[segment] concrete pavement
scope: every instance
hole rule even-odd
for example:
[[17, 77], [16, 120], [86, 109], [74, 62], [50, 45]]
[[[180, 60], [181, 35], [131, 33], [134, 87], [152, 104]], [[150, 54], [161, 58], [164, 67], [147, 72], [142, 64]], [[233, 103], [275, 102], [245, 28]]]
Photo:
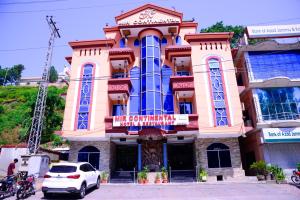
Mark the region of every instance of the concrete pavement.
[[[100, 189], [90, 191], [84, 199], [89, 200], [130, 200], [153, 199], [158, 200], [167, 199], [178, 200], [182, 199], [187, 200], [228, 200], [300, 200], [300, 189], [295, 186], [287, 184], [272, 184], [250, 183], [216, 183], [212, 184], [202, 183], [185, 183], [183, 184], [150, 185], [117, 184], [113, 184], [101, 185]], [[38, 191], [36, 195], [29, 198], [29, 200], [44, 199], [42, 192]], [[69, 195], [64, 195], [53, 198], [54, 199], [77, 199]], [[16, 198], [8, 198], [12, 200]]]

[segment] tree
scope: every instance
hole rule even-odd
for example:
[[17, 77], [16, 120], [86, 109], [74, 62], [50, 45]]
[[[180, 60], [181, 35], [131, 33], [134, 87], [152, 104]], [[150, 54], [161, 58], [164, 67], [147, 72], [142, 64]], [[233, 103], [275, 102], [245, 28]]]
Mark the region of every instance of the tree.
[[54, 66], [52, 66], [50, 67], [49, 76], [49, 82], [51, 83], [55, 83], [58, 79], [58, 75], [57, 71]]
[[222, 20], [213, 25], [204, 29], [201, 29], [201, 32], [234, 32], [233, 39], [232, 37], [230, 44], [231, 42], [231, 47], [233, 48], [237, 47], [238, 43], [240, 38], [243, 37], [245, 27], [240, 25], [234, 25], [236, 26], [228, 25], [224, 25]]
[[3, 70], [0, 66], [0, 85], [5, 85], [9, 83], [10, 85], [14, 85], [18, 83], [20, 81], [22, 73], [25, 68], [24, 69], [24, 65], [20, 64], [16, 65], [12, 66], [14, 67], [8, 68], [3, 68]]

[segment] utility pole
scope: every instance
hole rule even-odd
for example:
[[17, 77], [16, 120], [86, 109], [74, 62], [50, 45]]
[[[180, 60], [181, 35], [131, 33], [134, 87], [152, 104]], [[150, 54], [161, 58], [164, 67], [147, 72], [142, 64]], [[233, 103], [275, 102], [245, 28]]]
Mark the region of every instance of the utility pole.
[[42, 77], [42, 79], [39, 85], [39, 88], [37, 97], [35, 105], [34, 114], [32, 119], [32, 123], [30, 131], [30, 133], [28, 141], [28, 150], [30, 155], [35, 154], [36, 154], [39, 148], [41, 139], [41, 136], [43, 128], [43, 122], [45, 111], [46, 104], [47, 92], [49, 77], [49, 70], [51, 66], [52, 55], [54, 43], [55, 38], [60, 38], [60, 35], [58, 31], [59, 29], [55, 26], [56, 22], [53, 21], [52, 16], [46, 16], [46, 19], [49, 26], [51, 32], [47, 50], [46, 59], [44, 66]]

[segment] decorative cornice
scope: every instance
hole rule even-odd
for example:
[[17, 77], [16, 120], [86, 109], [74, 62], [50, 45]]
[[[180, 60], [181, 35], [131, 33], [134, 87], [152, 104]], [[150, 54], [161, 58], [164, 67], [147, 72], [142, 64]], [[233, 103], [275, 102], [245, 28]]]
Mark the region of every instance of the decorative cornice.
[[184, 38], [187, 42], [191, 42], [206, 41], [226, 41], [232, 38], [234, 33], [232, 32], [217, 32], [213, 33], [206, 33], [190, 34], [186, 34]]
[[72, 56], [69, 56], [65, 57], [65, 59], [70, 65], [72, 62]]
[[[109, 50], [109, 55], [112, 56], [117, 56], [122, 58], [122, 56], [128, 57], [130, 58], [124, 58], [127, 59], [129, 63], [133, 62], [135, 59], [134, 53], [133, 49], [129, 48], [114, 48]], [[111, 58], [111, 60], [115, 60], [119, 58], [116, 57], [112, 57], [114, 58]]]
[[178, 18], [182, 19], [183, 13], [178, 12], [165, 8], [151, 4], [146, 4], [137, 8], [124, 13], [120, 15], [115, 17], [116, 23], [119, 20], [123, 19], [127, 17], [137, 13], [146, 9], [154, 9], [162, 12], [165, 13], [175, 16], [180, 17]]
[[104, 27], [103, 30], [105, 33], [110, 32], [118, 32], [119, 31], [119, 27], [117, 26], [113, 26], [111, 27]]
[[170, 45], [172, 46], [167, 46], [165, 49], [166, 58], [169, 60], [171, 60], [173, 56], [169, 54], [173, 53], [176, 53], [176, 56], [181, 57], [186, 56], [190, 56], [191, 54], [191, 46], [189, 45]]
[[182, 22], [180, 25], [180, 27], [192, 27], [197, 28], [198, 27], [198, 23], [194, 22]]
[[115, 40], [113, 39], [105, 39], [101, 40], [95, 40], [81, 41], [77, 41], [69, 42], [69, 44], [72, 48], [73, 49], [80, 48], [97, 47], [111, 47], [115, 44]]

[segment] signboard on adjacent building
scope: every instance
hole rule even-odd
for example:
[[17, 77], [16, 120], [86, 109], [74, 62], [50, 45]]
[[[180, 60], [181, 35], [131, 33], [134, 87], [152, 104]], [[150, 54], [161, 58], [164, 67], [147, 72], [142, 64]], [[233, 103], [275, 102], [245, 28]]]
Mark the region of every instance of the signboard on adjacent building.
[[282, 143], [287, 142], [300, 142], [300, 127], [296, 127], [298, 128], [263, 128], [262, 131], [264, 142], [269, 143], [274, 143], [278, 142]]
[[300, 24], [292, 24], [288, 25], [280, 25], [260, 26], [247, 26], [247, 31], [249, 39], [250, 38], [263, 38], [272, 37], [274, 38], [284, 36], [299, 36], [300, 38]]
[[176, 125], [188, 125], [189, 123], [189, 119], [187, 114], [165, 114], [161, 115], [141, 115], [121, 116], [114, 116], [113, 119], [113, 126], [116, 127], [138, 126], [155, 126]]

